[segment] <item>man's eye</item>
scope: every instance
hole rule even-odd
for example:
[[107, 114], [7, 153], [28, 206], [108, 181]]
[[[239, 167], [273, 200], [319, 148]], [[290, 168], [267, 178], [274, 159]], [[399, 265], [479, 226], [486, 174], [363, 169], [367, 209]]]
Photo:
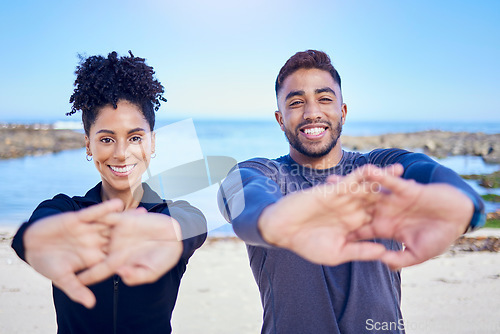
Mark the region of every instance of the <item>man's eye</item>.
[[320, 99], [320, 101], [325, 102], [332, 102], [333, 100], [332, 99], [327, 97], [324, 97]]
[[138, 142], [142, 141], [142, 138], [139, 136], [133, 136], [131, 139], [132, 142]]
[[297, 106], [303, 103], [301, 102], [303, 101], [294, 101], [292, 102], [291, 102], [289, 106], [294, 107], [292, 106]]

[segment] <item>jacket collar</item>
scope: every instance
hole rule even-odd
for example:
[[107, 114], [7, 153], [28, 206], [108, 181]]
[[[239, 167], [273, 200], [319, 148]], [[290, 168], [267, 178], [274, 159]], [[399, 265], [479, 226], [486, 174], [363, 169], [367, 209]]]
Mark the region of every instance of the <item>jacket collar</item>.
[[[158, 204], [163, 203], [167, 203], [167, 201], [161, 199], [159, 195], [154, 191], [150, 187], [147, 183], [141, 183], [144, 190], [143, 196], [139, 205], [139, 207], [145, 207], [148, 211]], [[73, 197], [74, 200], [81, 203], [86, 203], [90, 205], [97, 204], [102, 202], [101, 195], [102, 182], [99, 182], [96, 186], [91, 189], [83, 196], [77, 196]]]

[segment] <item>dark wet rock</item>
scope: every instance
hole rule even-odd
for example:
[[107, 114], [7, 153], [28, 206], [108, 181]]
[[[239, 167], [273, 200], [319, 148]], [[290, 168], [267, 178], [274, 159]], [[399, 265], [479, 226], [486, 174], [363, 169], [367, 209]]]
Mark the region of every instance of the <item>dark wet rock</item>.
[[65, 130], [53, 129], [51, 125], [43, 124], [32, 124], [28, 125], [12, 124], [0, 124], [0, 159], [18, 158], [29, 155], [37, 155], [57, 152], [65, 150], [81, 148], [85, 146], [84, 139], [84, 134], [70, 130]]
[[463, 178], [466, 179], [478, 180], [480, 185], [483, 187], [488, 188], [499, 188], [500, 186], [500, 171], [497, 171], [490, 174], [482, 175], [473, 174], [469, 175], [462, 175]]

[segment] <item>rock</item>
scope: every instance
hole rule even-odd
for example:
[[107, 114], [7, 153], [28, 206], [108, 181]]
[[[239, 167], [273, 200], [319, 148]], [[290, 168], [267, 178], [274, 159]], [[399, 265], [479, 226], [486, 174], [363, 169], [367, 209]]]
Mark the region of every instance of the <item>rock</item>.
[[498, 171], [488, 174], [481, 175], [481, 174], [462, 175], [463, 178], [466, 179], [478, 180], [480, 185], [485, 188], [500, 188], [500, 171]]
[[437, 145], [435, 141], [430, 139], [430, 140], [427, 141], [424, 147], [425, 150], [431, 151], [435, 151], [437, 149]]
[[468, 252], [473, 251], [479, 251], [500, 252], [500, 238], [496, 237], [474, 237], [476, 238], [462, 236], [458, 239], [455, 242], [451, 247], [450, 250], [452, 252], [464, 251]]
[[490, 220], [500, 220], [500, 210], [495, 211], [497, 212], [493, 212], [487, 213], [487, 218], [485, 219]]
[[0, 159], [18, 158], [28, 155], [35, 155], [58, 152], [64, 150], [81, 148], [85, 146], [84, 139], [84, 134], [70, 130], [63, 130], [53, 129], [51, 125], [43, 124], [32, 124], [28, 125], [12, 124], [0, 124]]

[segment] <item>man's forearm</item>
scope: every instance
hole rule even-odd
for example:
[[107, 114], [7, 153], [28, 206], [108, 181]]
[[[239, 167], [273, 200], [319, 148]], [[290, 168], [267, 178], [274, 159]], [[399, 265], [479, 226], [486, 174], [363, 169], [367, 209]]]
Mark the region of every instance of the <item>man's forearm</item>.
[[257, 171], [247, 168], [232, 173], [241, 173], [241, 185], [231, 185], [232, 180], [230, 175], [228, 182], [224, 184], [219, 192], [219, 202], [220, 210], [232, 225], [236, 235], [248, 244], [266, 247], [270, 246], [264, 239], [260, 233], [258, 224], [260, 216], [265, 209], [279, 200], [282, 196], [277, 184]]

